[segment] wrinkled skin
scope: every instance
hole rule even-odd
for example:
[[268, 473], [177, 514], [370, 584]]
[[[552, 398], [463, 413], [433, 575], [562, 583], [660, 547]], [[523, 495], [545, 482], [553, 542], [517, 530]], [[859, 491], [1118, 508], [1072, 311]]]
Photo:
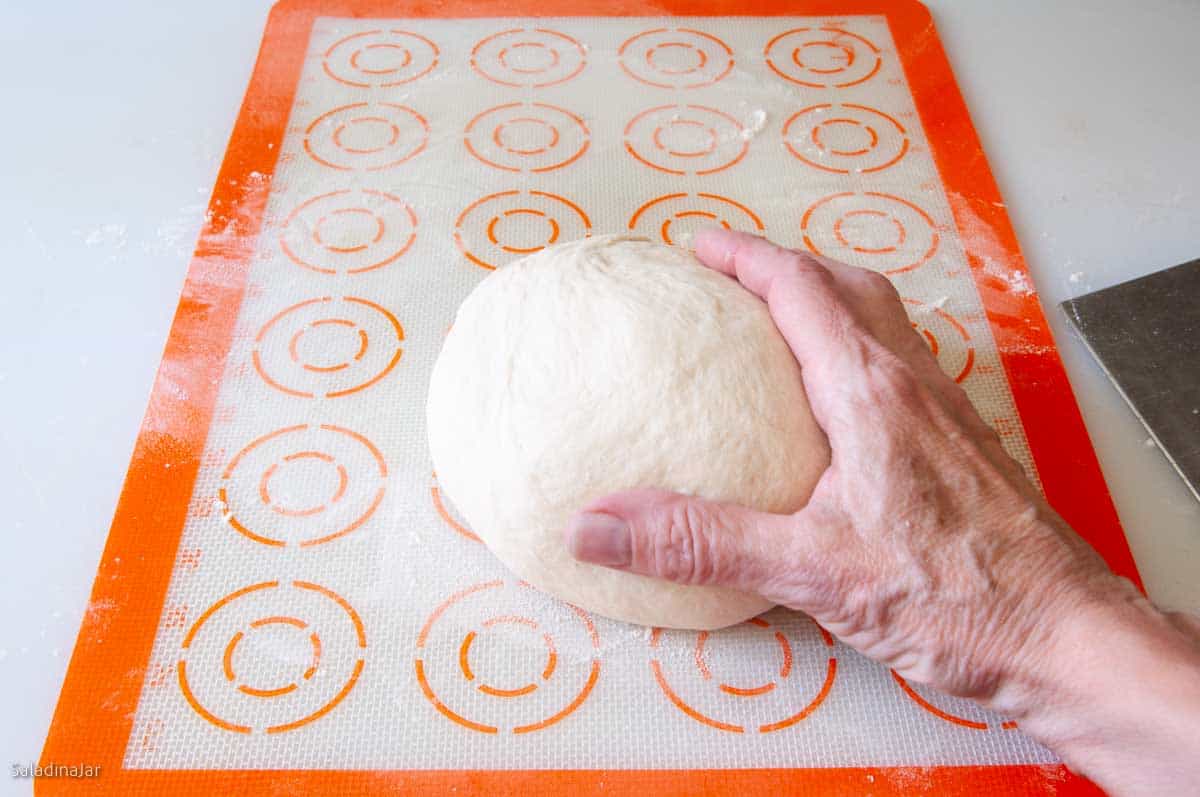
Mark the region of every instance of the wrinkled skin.
[[[784, 249], [740, 232], [712, 231], [698, 235], [694, 243], [701, 262], [738, 280], [764, 301], [798, 361], [814, 416], [829, 438], [833, 458], [807, 505], [792, 516], [774, 515], [655, 490], [638, 490], [606, 496], [583, 508], [565, 531], [569, 550], [585, 561], [690, 584], [716, 584], [750, 591], [809, 614], [845, 643], [913, 680], [1003, 711], [1089, 777], [1117, 794], [1200, 793], [1200, 628], [1193, 617], [1160, 613], [1126, 580], [1113, 575], [1098, 555], [1053, 511], [915, 331], [892, 284], [879, 274]], [[1147, 684], [1139, 706], [1131, 695], [1130, 681]]]

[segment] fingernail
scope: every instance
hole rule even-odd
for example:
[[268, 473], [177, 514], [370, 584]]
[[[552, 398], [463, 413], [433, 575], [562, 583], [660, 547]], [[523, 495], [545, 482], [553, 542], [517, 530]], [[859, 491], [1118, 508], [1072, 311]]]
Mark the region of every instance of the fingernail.
[[632, 559], [630, 531], [626, 523], [619, 518], [609, 514], [584, 512], [574, 517], [568, 525], [568, 547], [573, 556], [581, 561], [611, 567], [627, 567]]

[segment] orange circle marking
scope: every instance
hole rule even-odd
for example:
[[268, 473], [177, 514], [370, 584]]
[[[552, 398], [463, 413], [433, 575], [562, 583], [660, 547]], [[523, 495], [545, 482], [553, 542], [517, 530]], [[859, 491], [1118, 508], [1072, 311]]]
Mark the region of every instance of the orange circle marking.
[[[376, 367], [374, 373], [364, 380], [343, 388], [326, 390], [323, 395], [328, 398], [336, 398], [365, 390], [384, 378], [400, 360], [403, 350], [400, 345], [404, 338], [403, 328], [391, 312], [378, 304], [362, 298], [347, 296], [339, 300], [355, 307], [365, 307], [385, 320], [395, 337], [395, 351], [390, 354], [385, 364]], [[288, 317], [314, 305], [332, 303], [335, 298], [328, 296], [304, 301], [283, 309], [274, 315], [260, 330], [255, 339], [251, 357], [254, 369], [267, 384], [280, 391], [297, 397], [312, 398], [316, 395], [315, 391], [286, 385], [272, 375], [264, 364], [260, 351], [266, 338]], [[302, 371], [319, 375], [334, 375], [361, 361], [368, 352], [370, 339], [365, 331], [360, 328], [358, 336], [359, 350], [351, 359], [331, 366], [320, 366], [302, 363], [296, 351], [299, 336], [310, 329], [329, 324], [359, 327], [358, 323], [346, 319], [325, 317], [308, 321], [290, 336], [287, 348], [292, 362], [299, 366]]]
[[[576, 39], [564, 33], [544, 28], [525, 29], [517, 28], [495, 33], [477, 42], [471, 51], [470, 62], [473, 70], [489, 81], [511, 87], [530, 86], [536, 88], [543, 88], [567, 82], [579, 74], [587, 64], [586, 51]], [[544, 51], [550, 59], [547, 63], [531, 67], [521, 67], [508, 64], [508, 56], [513, 50], [522, 49]], [[536, 83], [537, 76], [545, 76], [545, 80]]]
[[677, 219], [691, 217], [700, 217], [707, 218], [716, 222], [721, 225], [724, 229], [731, 229], [731, 225], [725, 220], [720, 218], [714, 213], [706, 211], [685, 211], [674, 214], [675, 215], [664, 220], [660, 228], [660, 238], [669, 245], [675, 245], [675, 241], [672, 238], [669, 231], [670, 225]]
[[226, 679], [231, 682], [235, 680], [235, 677], [232, 666], [232, 659], [233, 653], [237, 645], [243, 637], [243, 632], [237, 631], [231, 639], [225, 650], [223, 658], [223, 669]]
[[[600, 667], [599, 657], [593, 659], [590, 671], [586, 683], [569, 704], [554, 715], [535, 723], [516, 727], [512, 730], [514, 734], [528, 733], [546, 728], [561, 720], [574, 711], [584, 702], [594, 687], [599, 675]], [[594, 649], [599, 650], [599, 638], [591, 618], [585, 611], [571, 604], [566, 605], [580, 618], [588, 632]]]
[[[717, 128], [722, 125], [733, 130], [735, 134], [724, 138], [729, 141], [738, 141], [736, 151], [729, 152], [724, 159], [704, 168], [695, 168], [694, 173], [700, 175], [719, 172], [732, 167], [741, 161], [748, 151], [749, 141], [741, 135], [745, 128], [736, 118], [724, 112], [704, 106], [690, 104], [657, 106], [640, 112], [629, 121], [624, 130], [624, 144], [627, 152], [638, 161], [656, 170], [679, 175], [687, 174], [692, 164], [677, 164], [680, 168], [653, 161], [653, 151], [645, 153], [639, 152], [636, 130], [640, 129], [642, 121], [653, 115], [669, 110], [677, 112], [661, 122], [651, 121], [654, 126], [649, 129], [649, 142], [660, 152], [675, 158], [699, 158], [714, 154], [723, 138]], [[704, 150], [690, 149], [671, 150], [661, 137], [664, 127], [698, 127], [707, 131], [708, 143]]]
[[790, 644], [785, 636], [780, 632], [776, 631], [774, 635], [778, 644], [780, 645], [782, 653], [782, 662], [780, 672], [780, 678], [788, 678], [792, 669], [793, 656]]
[[[704, 51], [697, 48], [692, 44], [683, 42], [665, 42], [654, 46], [645, 51], [645, 59], [650, 67], [655, 70], [670, 75], [689, 74], [703, 69], [708, 60], [708, 56]], [[655, 53], [667, 48], [678, 48], [695, 54], [697, 60], [692, 66], [677, 68], [656, 64]]]
[[[372, 105], [364, 102], [339, 106], [317, 117], [305, 130], [304, 149], [313, 160], [327, 167], [345, 171], [355, 170], [376, 171], [397, 166], [420, 154], [428, 145], [430, 126], [424, 117], [412, 109], [399, 104], [383, 102]], [[401, 128], [394, 120], [375, 115], [360, 115], [361, 110], [371, 108], [388, 109], [397, 116], [420, 127], [420, 140], [386, 161], [367, 165], [359, 165], [357, 156], [372, 155], [387, 151], [400, 142]], [[391, 125], [391, 137], [389, 143], [378, 147], [354, 148], [341, 143], [341, 134], [350, 125], [363, 123]], [[323, 147], [316, 144], [314, 138], [323, 128], [336, 124], [329, 140], [336, 149], [351, 156], [349, 163], [330, 160], [330, 153], [318, 153]]]
[[[528, 207], [522, 207], [498, 209], [486, 218], [482, 231], [490, 245], [500, 252], [515, 254], [527, 254], [541, 250], [545, 246], [558, 240], [567, 220], [573, 218], [577, 227], [583, 230], [585, 236], [590, 235], [591, 223], [587, 215], [577, 204], [566, 198], [552, 193], [535, 190], [524, 192], [543, 203], [546, 210]], [[550, 228], [546, 244], [534, 247], [519, 247], [501, 243], [496, 230], [501, 217], [511, 217], [517, 215], [532, 215], [546, 218]], [[498, 265], [471, 250], [463, 239], [463, 226], [478, 209], [489, 203], [502, 206], [508, 201], [521, 195], [521, 191], [512, 190], [494, 193], [476, 200], [461, 212], [455, 223], [454, 239], [461, 252], [472, 262], [485, 269], [494, 270]]]
[[[294, 681], [281, 687], [275, 688], [258, 688], [242, 683], [236, 685], [237, 690], [249, 696], [264, 698], [275, 697], [295, 691], [300, 685]], [[226, 680], [232, 683], [236, 680], [232, 663], [236, 647], [245, 637], [243, 632], [237, 630], [226, 646], [222, 662]], [[257, 619], [249, 624], [251, 629], [255, 629], [274, 624], [283, 624], [303, 630], [308, 627], [307, 623], [296, 618], [283, 616], [274, 616]], [[313, 631], [309, 636], [313, 654], [310, 665], [302, 675], [303, 680], [310, 679], [319, 665], [320, 647], [319, 636]]]
[[475, 676], [469, 665], [469, 650], [470, 646], [476, 637], [476, 631], [469, 631], [466, 635], [460, 648], [459, 659], [460, 669], [467, 680], [474, 680]]
[[477, 543], [482, 542], [480, 538], [452, 515], [443, 502], [437, 480], [436, 473], [433, 473], [433, 483], [430, 488], [431, 497], [435, 508], [441, 518], [455, 531], [465, 537]]
[[[894, 670], [890, 670], [891, 675], [906, 695], [924, 710], [943, 720], [959, 726], [975, 730], [988, 730], [988, 724], [958, 716], [942, 710], [924, 698], [901, 676]], [[1016, 729], [1017, 723], [1013, 721], [1002, 721], [999, 726], [1003, 729]]]
[[[899, 220], [889, 214], [876, 210], [863, 209], [850, 211], [838, 218], [834, 225], [834, 234], [839, 243], [857, 252], [869, 254], [878, 254], [895, 252], [906, 241], [906, 230]], [[844, 236], [843, 225], [847, 220], [859, 216], [867, 216], [886, 219], [893, 224], [897, 234], [896, 243], [880, 247], [870, 247], [859, 244], [853, 244]]]
[[310, 634], [310, 641], [313, 651], [312, 665], [302, 674], [302, 679], [309, 680], [314, 675], [319, 665], [322, 651], [322, 645], [319, 636], [314, 632]]
[[[661, 217], [657, 227], [660, 238], [669, 245], [676, 245], [669, 229], [676, 220], [692, 218], [706, 218], [727, 229], [751, 229], [763, 231], [764, 226], [760, 218], [744, 204], [720, 195], [701, 192], [694, 195], [695, 199], [689, 202], [689, 194], [683, 193], [668, 194], [649, 201], [635, 211], [628, 224], [628, 229], [635, 230], [644, 219], [651, 225]], [[683, 205], [684, 209], [672, 211], [669, 207], [674, 204]]]
[[[544, 72], [557, 66], [560, 61], [560, 56], [558, 50], [548, 47], [543, 42], [519, 42], [500, 50], [497, 59], [505, 68], [515, 72], [526, 74], [536, 74]], [[521, 67], [510, 65], [507, 61], [508, 52], [522, 48], [531, 49], [549, 53], [550, 59], [549, 63], [532, 67]]]
[[[678, 709], [696, 721], [719, 730], [734, 733], [746, 733], [745, 726], [716, 719], [689, 705], [671, 686], [664, 673], [660, 660], [655, 656], [650, 663], [652, 672], [661, 690]], [[762, 734], [789, 727], [805, 719], [824, 702], [836, 677], [837, 661], [831, 650], [827, 663], [825, 678], [816, 696], [799, 711], [779, 721], [760, 725], [757, 729]], [[720, 692], [736, 697], [755, 698], [772, 692], [777, 686], [777, 680], [753, 687], [739, 687], [724, 683], [716, 685]], [[706, 630], [697, 633], [693, 656], [694, 662], [701, 678], [707, 681], [712, 680], [712, 674], [705, 660], [705, 647], [710, 635]], [[781, 650], [782, 662], [779, 672], [780, 679], [787, 679], [792, 672], [793, 662], [792, 648], [786, 636], [781, 631], [774, 631], [773, 636]], [[658, 649], [662, 634], [662, 628], [656, 628], [652, 631], [650, 644], [652, 649]], [[769, 630], [770, 624], [761, 618], [752, 618], [744, 623]], [[833, 640], [826, 630], [817, 625], [825, 646], [833, 649]]]
[[[400, 45], [387, 43], [376, 43], [367, 45], [353, 52], [349, 59], [349, 63], [357, 70], [366, 74], [373, 75], [390, 74], [399, 71], [412, 63], [413, 57], [410, 50]], [[364, 67], [359, 63], [359, 59], [363, 54], [373, 50], [398, 50], [402, 55], [401, 62], [396, 66], [381, 68]]]
[[[710, 680], [712, 675], [704, 659], [704, 646], [709, 636], [709, 632], [703, 631], [698, 634], [694, 652], [694, 657], [697, 667], [703, 679]], [[740, 688], [723, 683], [718, 686], [722, 691], [736, 696], [747, 697], [755, 696], [767, 693], [775, 688], [775, 682], [770, 682], [759, 687], [747, 688]], [[791, 651], [786, 639], [781, 633], [776, 632], [774, 637], [782, 642], [784, 653], [784, 664], [781, 668], [782, 677], [786, 677], [791, 668]], [[768, 623], [760, 618], [752, 618], [744, 623], [759, 627], [767, 627]]]
[[[302, 509], [293, 509], [281, 506], [272, 500], [269, 489], [269, 482], [281, 463], [273, 463], [264, 471], [259, 484], [259, 495], [262, 503], [281, 515], [292, 517], [304, 517], [320, 513], [328, 508], [327, 504], [320, 504]], [[326, 454], [314, 451], [302, 451], [282, 457], [284, 463], [304, 459], [317, 459], [334, 465], [339, 477], [338, 485], [328, 504], [337, 503], [344, 494], [348, 483], [348, 475], [345, 467]]]
[[[343, 208], [332, 211], [329, 215], [320, 217], [313, 228], [313, 240], [316, 244], [336, 253], [352, 253], [366, 250], [369, 245], [377, 244], [382, 238], [385, 232], [384, 220], [372, 211], [365, 208]], [[365, 215], [371, 218], [375, 223], [376, 229], [373, 237], [368, 243], [358, 244], [350, 246], [337, 246], [324, 241], [320, 231], [324, 225], [331, 217], [346, 216], [357, 216]]]
[[[376, 29], [346, 36], [333, 44], [324, 52], [322, 67], [326, 75], [340, 83], [358, 88], [393, 87], [417, 80], [430, 72], [437, 66], [440, 53], [436, 44], [424, 36], [409, 31]], [[359, 61], [366, 53], [401, 52], [400, 64], [391, 66], [365, 66]], [[414, 48], [422, 50], [419, 56], [414, 54]], [[393, 40], [407, 42], [410, 47]]]
[[[493, 140], [498, 147], [515, 154], [524, 155], [542, 154], [556, 146], [560, 138], [558, 128], [552, 124], [542, 119], [530, 117], [518, 117], [500, 123], [493, 131]], [[533, 148], [520, 148], [504, 142], [503, 137], [503, 132], [506, 127], [517, 124], [531, 124], [545, 128], [550, 131], [550, 140], [544, 145]]]
[[[513, 689], [501, 689], [482, 683], [477, 685], [479, 691], [492, 696], [508, 698], [529, 694], [537, 688], [538, 684], [532, 683]], [[469, 665], [469, 649], [476, 636], [476, 632], [472, 631], [465, 636], [460, 649], [459, 663], [461, 671], [468, 680], [474, 680], [475, 676]], [[490, 628], [500, 624], [515, 624], [539, 630], [538, 624], [530, 618], [510, 615], [490, 618], [483, 623], [484, 628]], [[556, 663], [556, 652], [552, 637], [547, 633], [543, 633], [542, 637], [547, 647], [548, 661], [542, 673], [543, 680], [548, 680], [553, 673]]]
[[[921, 332], [925, 338], [927, 343], [935, 357], [938, 355], [939, 345], [936, 337], [927, 329], [922, 329]], [[917, 326], [914, 322], [913, 327]]]
[[[417, 636], [418, 655], [415, 660], [415, 674], [422, 692], [439, 713], [461, 726], [481, 733], [496, 734], [500, 732], [500, 727], [470, 720], [450, 707], [438, 697], [427, 677], [424, 658], [424, 649], [432, 628], [440, 617], [453, 605], [473, 595], [505, 586], [501, 579], [474, 585], [452, 595], [436, 607]], [[541, 680], [548, 683], [556, 672], [557, 650], [552, 635], [542, 631], [537, 620], [523, 615], [502, 614], [490, 617], [481, 623], [482, 628], [487, 629], [506, 624], [521, 626], [540, 634], [547, 651], [547, 661], [540, 673]], [[593, 659], [591, 669], [583, 686], [564, 707], [552, 715], [537, 722], [514, 726], [511, 731], [515, 735], [543, 729], [559, 721], [577, 709], [592, 691], [599, 674], [599, 657]], [[468, 682], [475, 682], [480, 680], [470, 663], [472, 646], [479, 637], [479, 631], [468, 630], [458, 647], [457, 662], [459, 671]], [[534, 681], [515, 688], [498, 688], [482, 682], [475, 683], [476, 690], [483, 695], [505, 699], [520, 698], [532, 693], [540, 686]], [[595, 651], [599, 650], [599, 638], [590, 616], [578, 607], [566, 604], [581, 620]], [[534, 589], [524, 581], [517, 583], [520, 588]]]
[[[850, 116], [824, 119], [819, 119], [822, 113], [836, 108], [830, 102], [802, 108], [785, 121], [782, 131], [785, 146], [792, 155], [808, 165], [825, 171], [842, 174], [879, 172], [890, 167], [904, 158], [910, 147], [907, 131], [895, 118], [876, 109], [853, 103], [839, 104], [838, 109], [859, 117]], [[851, 149], [840, 149], [827, 146], [823, 139], [824, 133], [836, 125], [860, 128], [868, 135], [867, 145]], [[809, 123], [807, 137], [820, 152], [838, 159], [832, 164], [816, 160], [794, 144], [790, 134], [794, 126], [798, 127]], [[863, 160], [863, 157], [880, 151], [881, 142], [885, 142], [896, 151], [875, 156], [875, 160], [885, 157], [882, 161]], [[887, 132], [887, 138], [882, 140], [877, 125]]]
[[543, 640], [547, 647], [547, 664], [543, 671], [541, 676], [543, 680], [549, 680], [555, 671], [557, 660], [557, 652], [552, 638], [547, 632], [543, 636]]
[[[803, 27], [784, 31], [768, 41], [763, 52], [768, 67], [780, 77], [791, 82], [814, 88], [845, 88], [863, 83], [878, 73], [882, 64], [881, 52], [873, 43], [861, 36], [833, 27], [811, 28]], [[788, 36], [806, 40], [791, 48], [777, 64], [771, 51]], [[818, 66], [807, 62], [802, 53], [811, 48], [820, 48], [830, 66]], [[852, 71], [856, 63], [860, 65], [857, 71]], [[838, 76], [843, 76], [843, 80], [837, 83]], [[865, 60], [858, 59], [861, 52]]]
[[537, 687], [537, 683], [530, 683], [525, 686], [513, 689], [502, 689], [490, 686], [486, 684], [480, 684], [477, 688], [484, 693], [496, 697], [509, 698], [522, 696], [533, 692]]
[[[492, 167], [511, 172], [520, 172], [526, 169], [534, 173], [543, 173], [567, 167], [583, 156], [590, 146], [590, 131], [581, 116], [561, 107], [539, 102], [524, 103], [514, 102], [486, 109], [471, 119], [464, 132], [464, 143], [470, 153], [478, 160]], [[504, 130], [515, 124], [542, 126], [550, 131], [550, 140], [541, 146], [517, 147], [505, 141]], [[507, 113], [523, 113], [527, 115], [504, 118]], [[570, 140], [560, 131], [560, 127], [571, 132]], [[564, 147], [560, 153], [554, 153], [561, 143]], [[494, 146], [495, 151], [489, 153], [488, 146]], [[493, 124], [493, 118], [500, 118]]]
[[[836, 201], [857, 196], [868, 198], [868, 202], [890, 206], [887, 212], [876, 208], [855, 208], [840, 214], [827, 226], [836, 243], [853, 251], [874, 256], [888, 256], [906, 242], [911, 233], [901, 219], [895, 213], [903, 209], [911, 210], [929, 231], [930, 242], [926, 250], [910, 262], [880, 271], [887, 276], [914, 270], [932, 258], [940, 243], [940, 237], [933, 219], [921, 208], [908, 200], [886, 193], [868, 191], [857, 194], [850, 192], [842, 192], [826, 196], [811, 205], [802, 216], [801, 223], [802, 236], [806, 247], [815, 254], [836, 257], [836, 253], [825, 251], [813, 238], [817, 234], [813, 220], [816, 213]], [[852, 246], [841, 231], [844, 217], [865, 215], [881, 218], [890, 218], [901, 231], [899, 241], [895, 246], [876, 249], [860, 246]]]
[[[412, 245], [418, 223], [415, 211], [403, 200], [388, 193], [362, 188], [361, 194], [382, 200], [388, 210], [397, 215], [399, 220], [407, 221], [408, 232], [401, 240], [390, 245], [389, 250], [361, 265], [346, 256], [365, 253], [378, 247], [388, 232], [388, 220], [379, 212], [363, 207], [335, 207], [354, 192], [350, 190], [339, 190], [320, 195], [306, 201], [292, 211], [284, 222], [280, 236], [280, 245], [288, 259], [302, 268], [326, 274], [338, 274], [340, 269], [329, 267], [328, 262], [346, 261], [345, 273], [356, 274], [381, 268], [402, 256]], [[326, 241], [322, 231], [325, 224], [335, 217], [365, 216], [374, 218], [377, 227], [370, 241], [346, 246], [337, 246]], [[302, 256], [296, 246], [303, 242], [304, 236], [289, 243], [289, 234], [293, 224], [299, 230], [311, 224], [311, 234], [306, 237], [325, 252], [321, 257]], [[319, 214], [323, 204], [333, 204], [334, 208], [318, 216], [314, 222], [305, 221], [308, 214]], [[350, 262], [357, 263], [349, 268]]]
[[682, 127], [702, 129], [708, 136], [704, 148], [691, 150], [683, 149], [673, 150], [662, 142], [661, 137], [663, 126], [657, 126], [652, 133], [652, 140], [657, 147], [673, 157], [699, 157], [710, 154], [717, 146], [717, 135], [715, 130], [701, 122], [693, 120], [674, 120], [667, 123], [668, 128]]
[[[382, 151], [393, 145], [398, 141], [400, 133], [398, 126], [388, 120], [381, 117], [360, 117], [339, 124], [335, 129], [332, 137], [335, 145], [347, 152], [354, 154], [370, 154]], [[365, 125], [388, 125], [390, 138], [387, 143], [375, 147], [357, 148], [349, 146], [342, 141], [342, 135], [349, 126]]]
[[[257, 483], [257, 492], [260, 502], [281, 515], [296, 518], [314, 517], [325, 512], [345, 498], [350, 476], [345, 466], [326, 452], [311, 450], [286, 453], [265, 468]], [[262, 447], [285, 436], [315, 429], [347, 437], [361, 445], [374, 461], [381, 482], [387, 478], [387, 466], [377, 447], [362, 435], [345, 428], [326, 424], [318, 426], [298, 425], [283, 428], [256, 438], [233, 457], [221, 476], [222, 484], [217, 493], [226, 522], [239, 533], [258, 543], [275, 547], [282, 547], [288, 544], [287, 540], [254, 532], [239, 517], [231, 504], [228, 485], [243, 460]], [[339, 483], [328, 503], [301, 509], [281, 507], [272, 501], [268, 484], [281, 462], [291, 462], [299, 459], [315, 459], [335, 465]], [[381, 502], [385, 491], [385, 486], [381, 484], [361, 511], [348, 523], [330, 532], [298, 541], [300, 548], [321, 544], [353, 532], [369, 519]]]
[[[805, 43], [792, 50], [792, 62], [800, 68], [819, 74], [835, 74], [845, 71], [853, 66], [856, 56], [854, 48], [844, 43], [838, 43], [831, 41], [815, 41]], [[801, 54], [806, 48], [819, 48], [836, 51], [832, 54], [827, 54], [827, 58], [832, 61], [844, 60], [844, 63], [829, 67], [818, 67], [805, 64]]]
[[[877, 146], [879, 138], [874, 128], [854, 119], [840, 118], [836, 119], [828, 119], [813, 127], [811, 131], [811, 138], [814, 144], [820, 149], [841, 156], [856, 156], [866, 154]], [[821, 131], [826, 129], [830, 126], [838, 124], [861, 128], [868, 134], [869, 140], [865, 146], [850, 150], [827, 147], [822, 140]]]
[[[229, 594], [208, 607], [190, 628], [182, 644], [183, 653], [177, 662], [178, 682], [185, 700], [198, 715], [215, 726], [232, 732], [248, 734], [252, 732], [251, 726], [227, 721], [205, 707], [197, 697], [188, 678], [188, 657], [198, 633], [218, 613], [228, 605], [248, 595], [281, 588], [279, 580], [250, 585]], [[322, 646], [319, 634], [313, 629], [306, 635], [311, 651], [310, 662], [299, 678], [280, 687], [258, 688], [239, 681], [235, 673], [234, 659], [238, 646], [246, 637], [246, 632], [236, 629], [224, 647], [220, 661], [220, 669], [226, 682], [235, 693], [260, 700], [269, 700], [296, 692], [304, 682], [313, 683], [312, 679], [320, 666]], [[362, 671], [364, 661], [360, 652], [350, 674], [335, 694], [315, 710], [294, 721], [262, 728], [267, 735], [301, 727], [322, 717], [339, 704], [353, 687]], [[358, 614], [345, 599], [325, 587], [299, 580], [290, 582], [289, 587], [318, 594], [338, 605], [353, 626], [359, 651], [366, 647], [366, 636]], [[309, 630], [309, 622], [291, 615], [270, 615], [256, 618], [247, 625], [251, 631], [272, 625], [282, 625], [302, 631]]]
[[[966, 344], [965, 362], [953, 378], [956, 383], [961, 383], [969, 376], [973, 368], [975, 359], [975, 350], [967, 329], [952, 315], [939, 307], [931, 307], [932, 312], [953, 329]], [[932, 331], [922, 325], [912, 322], [913, 329], [918, 329], [925, 338], [930, 347], [932, 353], [937, 357], [941, 349], [938, 339]], [[902, 298], [903, 303], [919, 307], [928, 307], [923, 303], [914, 299]]]
[[[639, 33], [623, 42], [618, 51], [619, 63], [628, 76], [642, 83], [660, 88], [692, 89], [715, 84], [729, 74], [734, 65], [732, 49], [716, 36], [693, 29], [683, 28], [674, 29], [658, 28]], [[693, 53], [691, 65], [675, 66], [660, 61], [658, 57], [668, 51]]]
[[[507, 252], [519, 254], [529, 254], [540, 250], [556, 242], [560, 233], [559, 224], [555, 219], [548, 217], [546, 213], [538, 210], [523, 208], [505, 210], [500, 216], [493, 217], [487, 225], [486, 232], [489, 241]], [[545, 218], [550, 226], [550, 231], [545, 243], [531, 247], [518, 247], [500, 244], [495, 234], [495, 226], [502, 216], [507, 218], [516, 215], [532, 215]]]
[[307, 628], [307, 623], [302, 620], [293, 617], [283, 616], [270, 616], [272, 617], [261, 618], [250, 623], [250, 628], [257, 628], [272, 624], [285, 624], [300, 629]]
[[[306, 370], [321, 373], [335, 372], [349, 367], [352, 361], [360, 360], [367, 350], [369, 343], [369, 339], [366, 331], [358, 327], [354, 322], [347, 319], [333, 318], [327, 318], [314, 321], [296, 331], [288, 342], [288, 350], [290, 358], [301, 367]], [[359, 345], [358, 350], [347, 360], [327, 366], [313, 364], [302, 361], [298, 352], [298, 345], [305, 333], [312, 329], [331, 325], [349, 328], [355, 330]]]

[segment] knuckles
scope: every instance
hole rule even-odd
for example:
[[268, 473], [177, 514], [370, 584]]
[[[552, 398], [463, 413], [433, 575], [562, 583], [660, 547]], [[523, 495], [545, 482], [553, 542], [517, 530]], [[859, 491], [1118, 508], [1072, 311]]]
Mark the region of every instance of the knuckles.
[[901, 303], [900, 294], [890, 279], [880, 273], [872, 271], [864, 271], [861, 276], [862, 281], [869, 296], [883, 304], [892, 304], [898, 309]]
[[665, 579], [686, 584], [703, 584], [712, 582], [717, 571], [717, 551], [711, 535], [712, 523], [705, 509], [691, 501], [677, 500], [665, 509], [659, 517], [657, 532], [651, 536], [649, 558], [654, 574]]

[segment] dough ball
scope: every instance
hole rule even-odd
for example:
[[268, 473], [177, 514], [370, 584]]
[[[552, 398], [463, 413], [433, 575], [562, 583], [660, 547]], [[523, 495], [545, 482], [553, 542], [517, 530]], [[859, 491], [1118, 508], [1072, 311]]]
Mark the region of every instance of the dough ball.
[[635, 238], [604, 235], [547, 248], [497, 271], [482, 281], [461, 306], [432, 374], [427, 407], [429, 439], [439, 484], [474, 531], [506, 566], [536, 587], [590, 611], [623, 621], [664, 627], [715, 629], [755, 616], [772, 606], [764, 598], [723, 588], [680, 585], [575, 561], [563, 542], [568, 519], [593, 498], [628, 488], [656, 487], [787, 514], [803, 506], [830, 459], [826, 439], [810, 413], [797, 364], [761, 301], [731, 279], [700, 265], [688, 251]]

